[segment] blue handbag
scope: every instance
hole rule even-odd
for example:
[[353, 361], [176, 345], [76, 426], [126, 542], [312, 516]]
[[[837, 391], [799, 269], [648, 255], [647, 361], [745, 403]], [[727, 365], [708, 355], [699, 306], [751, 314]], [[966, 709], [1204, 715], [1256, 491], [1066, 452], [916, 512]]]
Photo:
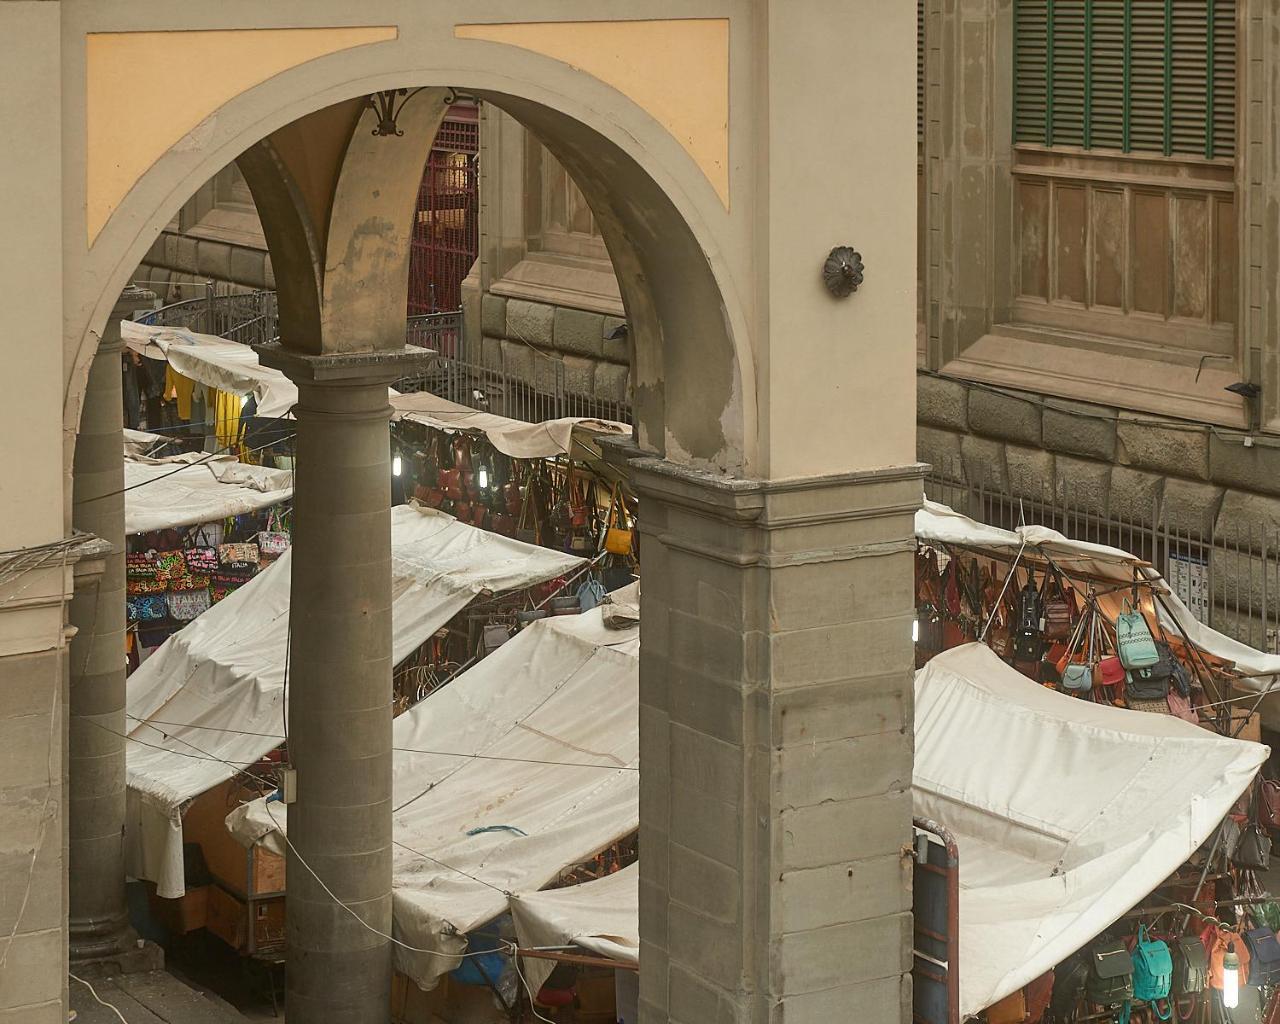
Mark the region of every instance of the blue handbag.
[[1133, 974], [1134, 999], [1151, 1003], [1161, 1020], [1168, 1020], [1169, 1006], [1162, 1012], [1156, 1002], [1168, 999], [1172, 985], [1173, 965], [1171, 952], [1165, 942], [1151, 939], [1144, 925], [1139, 926], [1137, 942], [1132, 955], [1134, 969]]
[[1116, 619], [1117, 653], [1124, 668], [1129, 670], [1146, 668], [1157, 664], [1160, 659], [1159, 652], [1146, 621], [1141, 612], [1133, 607], [1126, 598], [1121, 614]]

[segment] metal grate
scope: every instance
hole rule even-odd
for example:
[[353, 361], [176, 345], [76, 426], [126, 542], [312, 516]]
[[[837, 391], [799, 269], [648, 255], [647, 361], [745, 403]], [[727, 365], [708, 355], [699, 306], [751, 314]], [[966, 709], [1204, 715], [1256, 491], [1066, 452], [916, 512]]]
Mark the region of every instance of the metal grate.
[[421, 182], [411, 241], [408, 307], [410, 316], [458, 309], [461, 304], [461, 284], [478, 256], [478, 167], [479, 125], [476, 108], [455, 104], [439, 129]]

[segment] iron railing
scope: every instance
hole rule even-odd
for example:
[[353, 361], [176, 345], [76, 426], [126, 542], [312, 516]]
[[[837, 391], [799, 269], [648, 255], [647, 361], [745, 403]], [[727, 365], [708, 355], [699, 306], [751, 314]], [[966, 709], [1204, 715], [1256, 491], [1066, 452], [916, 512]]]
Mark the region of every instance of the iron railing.
[[1114, 497], [1096, 488], [1045, 484], [1018, 494], [1007, 480], [967, 477], [960, 463], [933, 467], [925, 482], [925, 495], [971, 517], [1007, 530], [1023, 524], [1048, 526], [1076, 539], [1118, 547], [1143, 558], [1156, 568], [1199, 621], [1256, 649], [1280, 654], [1280, 528], [1243, 515], [1220, 521], [1212, 511], [1201, 515], [1162, 495], [1133, 499], [1120, 508]]
[[[569, 417], [589, 417], [631, 422], [631, 404], [570, 389], [564, 362], [535, 353], [532, 378], [512, 361], [503, 348], [495, 365], [475, 363], [466, 350], [461, 311], [411, 315], [406, 320], [406, 344], [432, 349], [441, 355], [424, 374], [400, 380], [394, 385], [402, 392], [427, 391], [463, 405], [530, 422]], [[275, 292], [250, 292], [238, 294], [217, 294], [210, 283], [203, 297], [186, 300], [143, 314], [138, 322], [154, 326], [182, 327], [197, 333], [211, 334], [246, 344], [267, 343], [278, 339], [278, 313]]]

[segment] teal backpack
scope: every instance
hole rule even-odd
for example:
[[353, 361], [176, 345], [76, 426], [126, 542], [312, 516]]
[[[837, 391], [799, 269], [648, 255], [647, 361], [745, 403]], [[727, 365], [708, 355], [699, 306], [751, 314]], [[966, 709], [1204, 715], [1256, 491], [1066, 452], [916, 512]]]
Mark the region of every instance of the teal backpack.
[[1159, 652], [1144, 616], [1126, 598], [1122, 612], [1116, 619], [1117, 653], [1124, 667], [1130, 670], [1146, 668], [1157, 664], [1160, 659]]
[[1133, 987], [1135, 1000], [1149, 1002], [1161, 1020], [1168, 1020], [1171, 1014], [1171, 1008], [1167, 1003], [1163, 1010], [1158, 1003], [1169, 998], [1172, 983], [1173, 965], [1171, 952], [1164, 941], [1151, 939], [1145, 926], [1139, 926], [1137, 942], [1132, 954], [1133, 964]]

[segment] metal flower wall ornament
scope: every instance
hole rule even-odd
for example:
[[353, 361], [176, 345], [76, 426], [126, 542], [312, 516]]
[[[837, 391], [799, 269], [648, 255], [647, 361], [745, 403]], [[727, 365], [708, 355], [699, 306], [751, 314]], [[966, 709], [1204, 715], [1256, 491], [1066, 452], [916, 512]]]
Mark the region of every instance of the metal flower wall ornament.
[[838, 298], [845, 298], [857, 290], [864, 280], [864, 264], [860, 253], [847, 246], [840, 246], [832, 249], [823, 266], [823, 277], [825, 285], [832, 295]]

